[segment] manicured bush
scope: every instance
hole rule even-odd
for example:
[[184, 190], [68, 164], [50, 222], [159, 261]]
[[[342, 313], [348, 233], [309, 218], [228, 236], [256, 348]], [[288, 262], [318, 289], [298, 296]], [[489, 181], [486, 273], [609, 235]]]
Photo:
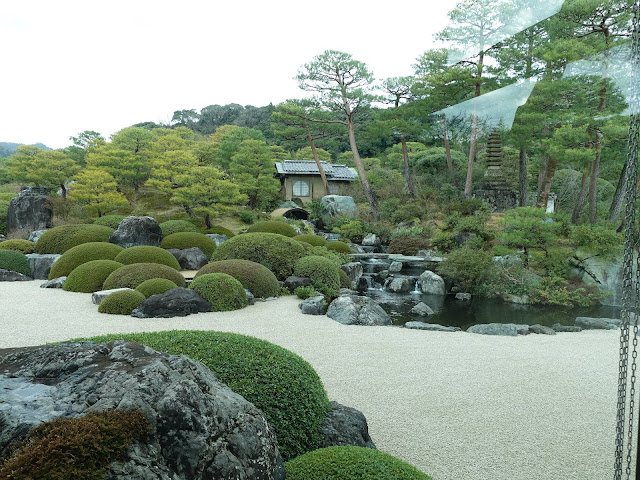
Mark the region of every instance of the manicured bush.
[[175, 233], [182, 232], [194, 232], [198, 233], [201, 231], [194, 224], [188, 221], [184, 220], [169, 220], [164, 222], [159, 225], [162, 231], [163, 237], [165, 237]]
[[124, 215], [110, 214], [112, 215], [105, 215], [96, 219], [93, 223], [95, 225], [100, 225], [109, 227], [114, 229], [114, 230], [118, 228], [119, 224], [127, 217]]
[[407, 255], [411, 256], [416, 254], [419, 250], [425, 250], [432, 247], [432, 243], [428, 238], [410, 237], [397, 237], [392, 239], [387, 249], [387, 253]]
[[147, 298], [153, 295], [160, 294], [177, 287], [175, 283], [167, 279], [161, 278], [154, 278], [143, 281], [135, 290], [143, 294]]
[[476, 289], [480, 286], [491, 273], [491, 269], [495, 269], [492, 253], [487, 251], [470, 249], [464, 247], [453, 251], [437, 266], [437, 273], [453, 281], [458, 291], [476, 293]]
[[311, 234], [303, 234], [301, 235], [297, 235], [292, 238], [295, 240], [304, 242], [313, 246], [326, 246], [328, 242], [325, 238], [317, 235]]
[[456, 247], [456, 244], [453, 237], [454, 237], [453, 233], [449, 232], [437, 231], [434, 235], [431, 240], [433, 246], [439, 251], [445, 253], [450, 251]]
[[281, 456], [286, 460], [321, 447], [324, 441], [320, 431], [330, 404], [322, 383], [312, 366], [299, 356], [281, 347], [259, 339], [238, 334], [209, 331], [166, 331], [149, 333], [108, 335], [89, 339], [98, 342], [106, 342], [121, 339], [135, 341], [160, 351], [175, 355], [186, 355], [204, 364], [214, 372], [220, 381], [258, 407], [264, 414], [269, 424], [275, 431]]
[[343, 270], [339, 268], [338, 271], [340, 278], [340, 287], [342, 288], [346, 288], [351, 289], [352, 287], [351, 281], [347, 273]]
[[48, 278], [53, 279], [63, 276], [67, 276], [78, 266], [89, 261], [96, 260], [114, 260], [117, 255], [124, 250], [121, 246], [106, 242], [88, 242], [71, 248], [64, 253], [52, 266]]
[[181, 270], [180, 264], [172, 254], [163, 248], [152, 246], [135, 246], [124, 249], [113, 259], [125, 265], [129, 265], [135, 263], [154, 263], [166, 265], [176, 270]]
[[269, 269], [258, 263], [247, 260], [236, 259], [213, 262], [204, 266], [196, 273], [195, 278], [205, 274], [214, 273], [225, 273], [235, 278], [256, 297], [263, 298], [278, 296], [280, 291], [280, 285], [276, 277]]
[[325, 246], [329, 251], [333, 251], [344, 254], [348, 254], [353, 253], [353, 251], [345, 242], [339, 241], [330, 241], [332, 242], [328, 242]]
[[0, 269], [8, 270], [20, 273], [27, 276], [31, 276], [31, 272], [28, 259], [25, 254], [14, 250], [0, 250]]
[[338, 267], [342, 265], [351, 261], [349, 257], [344, 254], [329, 250], [326, 247], [318, 246], [307, 248], [306, 256], [320, 256], [329, 259], [332, 263]]
[[111, 314], [130, 315], [134, 309], [138, 307], [146, 298], [144, 294], [135, 290], [124, 290], [111, 293], [101, 302], [98, 308], [98, 312], [102, 313]]
[[178, 249], [185, 249], [195, 247], [197, 247], [201, 249], [207, 257], [210, 257], [216, 249], [216, 243], [204, 234], [193, 232], [178, 232], [167, 236], [161, 241], [160, 248], [169, 249], [173, 248]]
[[110, 260], [94, 260], [83, 263], [70, 272], [63, 285], [63, 289], [67, 291], [90, 293], [102, 290], [102, 286], [105, 280], [114, 272], [123, 267], [123, 264]]
[[303, 300], [318, 295], [318, 292], [311, 286], [300, 286], [295, 289], [294, 294], [299, 298]]
[[189, 286], [189, 288], [196, 291], [204, 298], [211, 303], [210, 311], [229, 311], [244, 308], [248, 303], [247, 296], [243, 286], [239, 281], [230, 275], [223, 273], [210, 273], [201, 275], [193, 280]]
[[153, 263], [136, 263], [124, 266], [120, 269], [113, 272], [104, 280], [103, 289], [107, 290], [117, 288], [137, 288], [140, 284], [146, 280], [154, 278], [164, 278], [171, 281], [180, 287], [186, 287], [186, 282], [182, 274], [169, 266]]
[[279, 221], [260, 221], [253, 224], [248, 228], [247, 233], [271, 233], [283, 235], [289, 237], [293, 237], [297, 235], [296, 230], [285, 222]]
[[224, 227], [220, 226], [213, 226], [205, 231], [204, 233], [211, 234], [227, 235], [227, 238], [231, 238], [235, 236], [235, 234], [230, 230]]
[[59, 418], [38, 425], [30, 432], [25, 440], [18, 443], [8, 456], [0, 464], [0, 479], [95, 479], [104, 478], [111, 463], [123, 460], [128, 447], [136, 440], [146, 443], [152, 430], [147, 420], [141, 412], [113, 409], [89, 413], [81, 417]]
[[11, 239], [0, 242], [0, 250], [11, 250], [20, 252], [26, 254], [34, 253], [34, 242], [22, 239]]
[[[612, 228], [608, 228], [597, 225], [581, 225], [573, 228], [570, 233], [569, 238], [572, 246], [576, 248], [585, 247], [594, 255], [604, 255], [621, 252], [623, 243], [623, 235], [618, 233]], [[0, 248], [2, 248], [2, 243], [0, 243]]]
[[339, 271], [340, 269], [330, 260], [324, 257], [312, 255], [300, 259], [295, 263], [294, 270], [294, 275], [310, 278], [314, 282], [320, 283], [332, 290], [337, 291], [341, 286]]
[[87, 224], [73, 224], [55, 227], [43, 233], [36, 244], [35, 248], [36, 253], [45, 254], [62, 254], [73, 247], [84, 243], [93, 242], [108, 242], [110, 236], [115, 230], [106, 226]]
[[306, 253], [301, 244], [290, 238], [275, 233], [248, 233], [233, 237], [222, 244], [215, 252], [211, 259], [213, 261], [235, 259], [243, 259], [260, 263], [273, 272], [278, 280], [283, 280], [292, 275], [294, 263]]
[[425, 480], [431, 480], [431, 477], [405, 462], [391, 455], [381, 451], [369, 448], [350, 446], [333, 446], [309, 452], [285, 463], [286, 480]]

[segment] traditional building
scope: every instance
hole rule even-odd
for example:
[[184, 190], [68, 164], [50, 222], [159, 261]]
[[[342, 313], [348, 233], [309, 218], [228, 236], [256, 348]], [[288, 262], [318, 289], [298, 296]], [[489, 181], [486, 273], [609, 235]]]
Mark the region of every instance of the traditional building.
[[[280, 179], [282, 187], [282, 197], [284, 201], [298, 198], [304, 203], [318, 201], [326, 194], [317, 164], [312, 160], [284, 160], [275, 164], [276, 172], [275, 177]], [[341, 164], [331, 164], [325, 161], [320, 161], [329, 185], [329, 195], [348, 195], [351, 183], [358, 178], [355, 169]]]

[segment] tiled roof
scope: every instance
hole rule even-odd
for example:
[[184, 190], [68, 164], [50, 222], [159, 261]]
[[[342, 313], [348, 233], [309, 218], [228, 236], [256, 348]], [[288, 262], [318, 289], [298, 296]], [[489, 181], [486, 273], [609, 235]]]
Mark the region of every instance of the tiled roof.
[[[277, 162], [274, 164], [279, 175], [319, 175], [319, 170], [314, 160], [284, 160], [281, 162]], [[320, 161], [321, 164], [328, 180], [339, 180], [354, 181], [357, 177], [356, 169], [340, 164], [331, 164], [325, 161]]]

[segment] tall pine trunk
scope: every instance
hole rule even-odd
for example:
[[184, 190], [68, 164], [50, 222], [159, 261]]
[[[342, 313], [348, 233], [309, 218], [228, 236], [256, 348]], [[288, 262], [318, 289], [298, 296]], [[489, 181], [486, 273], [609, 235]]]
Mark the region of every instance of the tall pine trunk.
[[347, 124], [348, 134], [351, 148], [354, 158], [354, 162], [363, 187], [364, 192], [374, 217], [378, 218], [378, 205], [373, 191], [367, 179], [366, 172], [362, 163], [357, 147], [353, 123], [352, 119], [349, 117]]
[[577, 224], [586, 199], [587, 193], [587, 182], [589, 175], [588, 170], [584, 169], [582, 175], [580, 189], [576, 203], [572, 214], [571, 221], [573, 224]]
[[459, 187], [455, 174], [452, 163], [450, 144], [448, 136], [448, 126], [446, 116], [447, 115], [443, 115], [444, 137], [444, 145], [446, 157], [447, 166], [449, 173], [451, 177], [452, 183], [456, 188], [460, 188]]
[[307, 138], [309, 142], [313, 157], [316, 164], [318, 168], [325, 191], [325, 195], [330, 195], [328, 182], [323, 168], [320, 162], [315, 145], [315, 144], [308, 128], [307, 127], [306, 134]]
[[466, 177], [464, 193], [465, 198], [471, 198], [472, 194], [473, 166], [474, 167], [475, 156], [477, 136], [477, 115], [474, 113], [472, 117], [471, 137], [470, 142], [470, 148], [469, 152], [467, 173]]
[[595, 155], [591, 169], [589, 189], [589, 221], [591, 224], [595, 224], [597, 220], [597, 184], [599, 165], [601, 157], [602, 143], [602, 134], [600, 131], [596, 131], [596, 139], [594, 147], [595, 151]]
[[401, 134], [401, 140], [402, 150], [404, 165], [404, 169], [407, 186], [410, 196], [414, 198], [416, 197], [416, 193], [411, 174], [408, 156], [406, 141], [404, 134]]
[[550, 157], [547, 159], [546, 166], [544, 176], [542, 183], [536, 202], [536, 207], [546, 209], [548, 201], [548, 198], [555, 173], [555, 171], [557, 164], [557, 158]]
[[523, 207], [526, 206], [527, 200], [527, 185], [528, 181], [527, 168], [527, 156], [526, 151], [523, 146], [520, 148], [519, 159], [519, 206]]

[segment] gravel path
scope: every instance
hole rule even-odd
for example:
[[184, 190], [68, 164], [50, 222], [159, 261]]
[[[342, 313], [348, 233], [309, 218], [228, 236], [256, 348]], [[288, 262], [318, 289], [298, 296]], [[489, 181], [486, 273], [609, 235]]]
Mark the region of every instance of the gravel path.
[[619, 331], [592, 331], [551, 336], [491, 337], [472, 334], [416, 331], [393, 327], [343, 326], [323, 316], [301, 315], [295, 296], [260, 303], [235, 312], [201, 314], [171, 319], [138, 319], [131, 317], [99, 314], [89, 295], [39, 288], [41, 281], [0, 283], [0, 348], [27, 346], [94, 334], [179, 329], [211, 329], [252, 335], [276, 343], [301, 355], [316, 368], [331, 399], [363, 411], [368, 420], [371, 435], [378, 448], [406, 460], [439, 480], [600, 480], [612, 477]]

